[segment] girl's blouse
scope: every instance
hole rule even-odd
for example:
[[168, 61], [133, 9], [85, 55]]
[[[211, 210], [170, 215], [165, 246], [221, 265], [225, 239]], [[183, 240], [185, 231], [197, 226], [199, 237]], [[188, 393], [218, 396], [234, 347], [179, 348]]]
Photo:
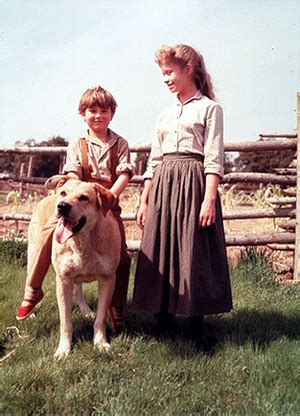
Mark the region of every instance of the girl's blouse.
[[222, 177], [224, 173], [223, 163], [224, 159], [223, 126], [223, 112], [221, 106], [198, 91], [195, 96], [182, 104], [178, 98], [175, 103], [164, 111], [159, 117], [146, 170], [144, 174], [144, 179], [151, 179], [158, 164], [162, 162], [164, 154], [176, 153], [197, 154], [204, 156], [204, 174], [213, 173]]
[[[89, 163], [92, 178], [99, 180], [110, 182], [112, 181], [110, 166], [110, 148], [117, 143], [118, 164], [116, 168], [116, 173], [118, 176], [122, 173], [127, 173], [131, 178], [133, 174], [133, 166], [130, 162], [130, 149], [127, 141], [116, 133], [109, 129], [109, 134], [107, 142], [104, 144], [95, 138], [89, 135], [89, 131], [87, 131], [85, 138], [87, 142], [87, 146]], [[74, 172], [82, 179], [83, 175], [82, 168], [82, 154], [80, 144], [80, 138], [76, 138], [69, 143], [67, 150], [66, 163], [63, 168], [63, 173]]]

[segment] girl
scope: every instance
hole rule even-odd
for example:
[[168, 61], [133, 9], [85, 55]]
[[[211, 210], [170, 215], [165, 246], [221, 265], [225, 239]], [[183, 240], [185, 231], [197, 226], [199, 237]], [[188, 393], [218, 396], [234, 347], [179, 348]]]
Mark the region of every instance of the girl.
[[136, 308], [158, 314], [158, 330], [167, 330], [173, 314], [180, 314], [189, 317], [192, 331], [196, 336], [201, 330], [202, 314], [213, 314], [231, 311], [232, 303], [221, 208], [217, 189], [224, 172], [223, 165], [223, 114], [220, 105], [215, 102], [211, 80], [205, 68], [203, 58], [199, 52], [187, 45], [178, 45], [174, 47], [162, 46], [156, 54], [156, 61], [161, 68], [165, 83], [172, 93], [177, 93], [175, 103], [164, 111], [159, 119], [146, 171], [144, 175], [145, 183], [137, 216], [137, 223], [144, 231], [137, 266], [133, 302]]

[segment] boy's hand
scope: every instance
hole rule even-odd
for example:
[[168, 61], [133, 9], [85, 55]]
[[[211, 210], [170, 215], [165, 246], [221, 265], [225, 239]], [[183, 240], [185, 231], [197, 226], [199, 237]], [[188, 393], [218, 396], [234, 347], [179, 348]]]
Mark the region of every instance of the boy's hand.
[[76, 174], [73, 172], [68, 172], [67, 175], [69, 177], [72, 179], [76, 179], [80, 180], [80, 177]]
[[137, 217], [136, 221], [139, 228], [143, 229], [145, 224], [146, 214], [148, 206], [146, 203], [141, 203], [141, 204], [138, 211], [137, 216]]

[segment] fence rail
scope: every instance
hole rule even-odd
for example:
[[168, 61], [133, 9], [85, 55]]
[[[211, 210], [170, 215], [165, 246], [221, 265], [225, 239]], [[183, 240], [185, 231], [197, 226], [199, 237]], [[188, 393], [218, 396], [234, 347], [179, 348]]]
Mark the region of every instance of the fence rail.
[[[273, 140], [250, 142], [251, 141], [239, 142], [227, 142], [224, 146], [225, 152], [257, 151], [278, 150], [297, 150], [297, 135], [290, 135], [288, 140], [283, 139], [279, 140]], [[38, 154], [65, 154], [67, 147], [37, 147], [25, 146], [23, 147], [0, 147], [0, 153], [5, 153], [7, 154], [12, 153], [33, 155]], [[130, 146], [130, 151], [133, 153], [150, 152], [151, 148], [150, 144], [142, 145]], [[280, 135], [274, 137], [284, 137], [289, 135], [287, 135], [284, 136]]]
[[[279, 169], [274, 173], [259, 173], [251, 172], [247, 173], [233, 172], [225, 175], [221, 183], [226, 184], [249, 183], [279, 184], [282, 186], [297, 186], [296, 197], [289, 201], [286, 198], [282, 201], [278, 202], [280, 208], [250, 209], [239, 212], [235, 211], [225, 211], [223, 216], [225, 220], [257, 219], [262, 218], [287, 218], [296, 219], [295, 233], [287, 232], [274, 233], [261, 235], [251, 234], [226, 235], [226, 242], [227, 246], [241, 246], [272, 245], [277, 248], [281, 245], [290, 250], [294, 247], [294, 280], [300, 283], [300, 143], [300, 93], [298, 93], [297, 100], [297, 133], [269, 133], [271, 134], [264, 133], [260, 134], [261, 140], [254, 142], [229, 142], [225, 143], [225, 152], [241, 152], [283, 150], [295, 150], [297, 157], [297, 169]], [[28, 154], [31, 158], [38, 154], [53, 154], [64, 155], [67, 147], [0, 147], [0, 153], [10, 154], [8, 153]], [[43, 184], [46, 179], [42, 178], [20, 176], [0, 175], [2, 180], [14, 181], [22, 183], [39, 184]], [[1, 213], [0, 219], [6, 220], [29, 221], [31, 216], [26, 214]], [[131, 153], [150, 152], [152, 146], [148, 145], [130, 146]], [[130, 251], [138, 250], [140, 245], [140, 241], [128, 240], [128, 247]], [[135, 213], [123, 213], [122, 218], [127, 221], [131, 221], [135, 220]], [[131, 183], [138, 184], [143, 184], [143, 176], [136, 175], [131, 179]], [[284, 203], [290, 203], [292, 207], [280, 207]], [[277, 201], [273, 201], [275, 205]]]

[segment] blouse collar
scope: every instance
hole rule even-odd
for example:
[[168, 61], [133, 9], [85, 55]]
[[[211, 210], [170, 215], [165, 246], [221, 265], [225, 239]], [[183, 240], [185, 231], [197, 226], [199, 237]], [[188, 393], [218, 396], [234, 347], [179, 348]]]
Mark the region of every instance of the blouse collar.
[[202, 90], [198, 90], [195, 95], [187, 100], [183, 103], [181, 102], [179, 98], [179, 94], [176, 95], [176, 101], [177, 105], [181, 105], [181, 106], [186, 104], [194, 100], [200, 100], [203, 96], [202, 92], [200, 91]]

